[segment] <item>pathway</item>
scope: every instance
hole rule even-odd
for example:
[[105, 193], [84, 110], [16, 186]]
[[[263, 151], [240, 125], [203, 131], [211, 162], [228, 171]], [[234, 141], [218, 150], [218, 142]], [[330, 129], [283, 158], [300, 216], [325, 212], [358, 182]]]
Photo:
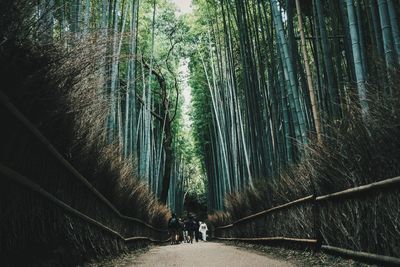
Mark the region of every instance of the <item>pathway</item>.
[[140, 266], [144, 267], [149, 266], [150, 267], [156, 266], [161, 267], [165, 266], [190, 267], [188, 266], [221, 267], [227, 266], [231, 267], [248, 266], [254, 267], [258, 266], [271, 267], [292, 267], [292, 264], [274, 259], [269, 258], [265, 256], [233, 246], [229, 246], [221, 243], [205, 242], [198, 242], [200, 243], [173, 245], [154, 247], [146, 253], [139, 256], [132, 264], [126, 267]]

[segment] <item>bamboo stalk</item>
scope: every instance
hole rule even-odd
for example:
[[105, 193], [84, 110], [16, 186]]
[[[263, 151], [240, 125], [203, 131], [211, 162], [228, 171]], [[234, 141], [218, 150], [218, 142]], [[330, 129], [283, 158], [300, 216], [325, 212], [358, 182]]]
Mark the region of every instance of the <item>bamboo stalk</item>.
[[381, 25], [381, 32], [382, 30], [384, 52], [386, 64], [389, 69], [393, 67], [395, 62], [395, 59], [393, 43], [392, 28], [390, 20], [388, 8], [388, 4], [386, 0], [379, 0], [378, 3], [379, 16]]
[[354, 6], [354, 0], [346, 0], [347, 11], [348, 17], [348, 25], [350, 33], [354, 64], [357, 86], [362, 115], [363, 119], [366, 120], [368, 116], [369, 111], [369, 107], [367, 99], [366, 79], [364, 70], [362, 64], [362, 54], [361, 56], [362, 51], [360, 46], [360, 42], [358, 34], [358, 24], [356, 18], [356, 14]]
[[293, 69], [293, 60], [290, 56], [288, 49], [288, 44], [285, 35], [282, 19], [282, 14], [280, 13], [279, 6], [277, 0], [271, 0], [270, 2], [275, 25], [277, 34], [277, 39], [281, 52], [280, 54], [283, 66], [284, 74], [288, 87], [288, 92], [289, 104], [292, 114], [292, 118], [294, 126], [295, 125], [294, 129], [297, 140], [302, 143], [307, 143], [306, 131], [306, 127], [304, 119], [304, 114], [303, 109], [300, 102], [300, 96], [298, 92], [298, 88], [296, 84], [296, 75]]
[[308, 89], [310, 97], [311, 104], [313, 117], [316, 131], [317, 139], [320, 143], [321, 137], [322, 129], [320, 121], [320, 115], [318, 109], [317, 97], [316, 97], [312, 79], [312, 75], [311, 70], [309, 65], [308, 54], [307, 55], [305, 36], [303, 26], [303, 22], [301, 14], [301, 10], [300, 1], [296, 0], [296, 6], [299, 25], [299, 30], [301, 38], [301, 45], [303, 56], [304, 63], [306, 72]]

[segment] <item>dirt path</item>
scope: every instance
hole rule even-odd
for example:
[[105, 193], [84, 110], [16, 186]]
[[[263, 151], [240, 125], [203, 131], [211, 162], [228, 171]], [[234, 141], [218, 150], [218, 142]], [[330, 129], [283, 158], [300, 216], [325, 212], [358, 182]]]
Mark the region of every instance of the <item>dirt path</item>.
[[167, 266], [180, 266], [189, 267], [187, 266], [221, 267], [230, 266], [228, 267], [250, 266], [287, 267], [294, 266], [292, 264], [269, 258], [265, 256], [238, 248], [239, 247], [228, 246], [221, 243], [203, 242], [191, 244], [183, 244], [171, 246], [164, 246], [156, 247], [135, 259], [129, 267], [136, 266], [156, 266], [160, 267]]

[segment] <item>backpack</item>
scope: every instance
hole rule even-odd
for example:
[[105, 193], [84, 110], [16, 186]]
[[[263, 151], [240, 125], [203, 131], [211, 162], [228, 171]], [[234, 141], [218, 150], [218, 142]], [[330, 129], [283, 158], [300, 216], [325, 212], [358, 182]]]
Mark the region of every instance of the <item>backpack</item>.
[[168, 227], [173, 228], [177, 228], [178, 224], [178, 220], [177, 219], [173, 217], [173, 218], [170, 219], [168, 223]]

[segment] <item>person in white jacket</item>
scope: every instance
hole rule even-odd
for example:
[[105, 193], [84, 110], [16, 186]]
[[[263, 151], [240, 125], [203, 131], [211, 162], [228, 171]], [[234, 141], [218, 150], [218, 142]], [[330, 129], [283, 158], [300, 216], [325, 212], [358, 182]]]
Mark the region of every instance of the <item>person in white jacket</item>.
[[199, 231], [201, 232], [202, 236], [202, 240], [205, 241], [206, 241], [206, 233], [208, 229], [207, 224], [203, 222], [200, 222]]

